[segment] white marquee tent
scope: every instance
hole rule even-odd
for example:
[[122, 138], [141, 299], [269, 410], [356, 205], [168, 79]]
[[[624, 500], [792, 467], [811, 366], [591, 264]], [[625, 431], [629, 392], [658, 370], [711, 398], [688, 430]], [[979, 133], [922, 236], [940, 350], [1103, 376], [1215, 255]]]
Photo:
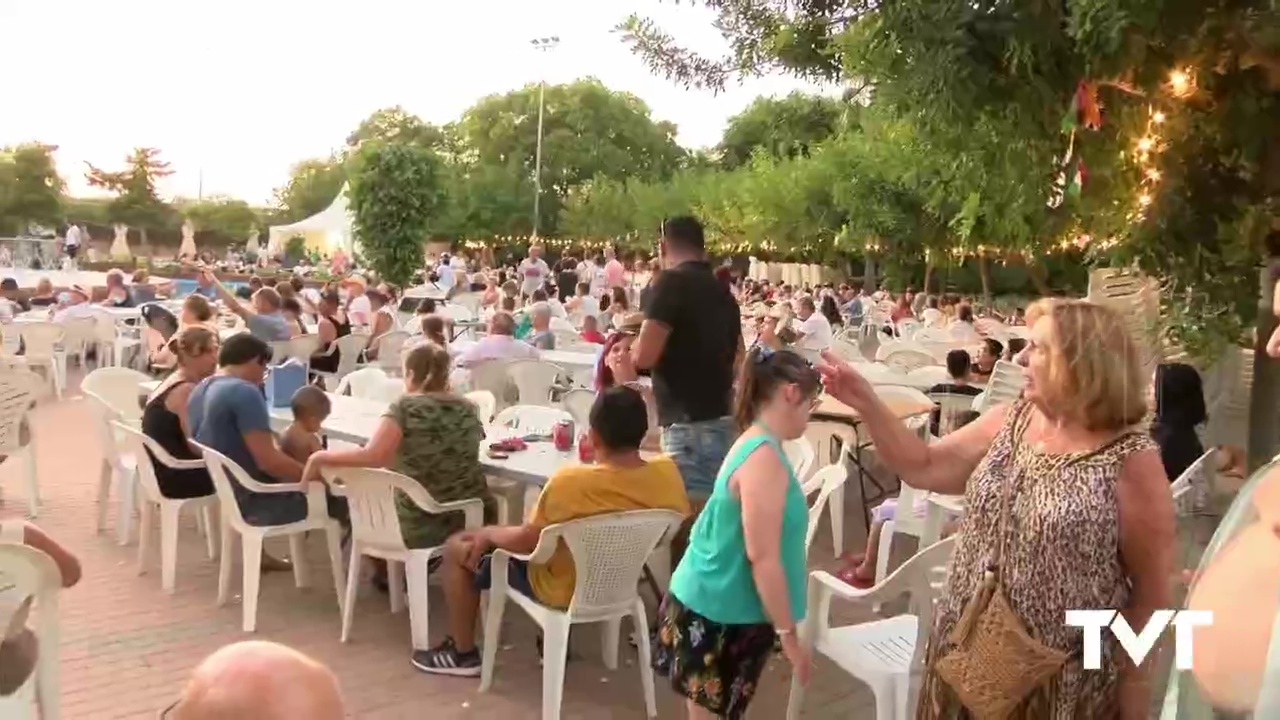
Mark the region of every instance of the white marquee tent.
[[287, 225], [269, 227], [268, 252], [275, 254], [281, 252], [289, 238], [300, 235], [306, 239], [307, 247], [330, 254], [342, 247], [348, 254], [354, 251], [353, 217], [348, 208], [347, 193], [347, 186], [345, 183], [334, 200], [327, 208], [316, 214], [304, 219]]

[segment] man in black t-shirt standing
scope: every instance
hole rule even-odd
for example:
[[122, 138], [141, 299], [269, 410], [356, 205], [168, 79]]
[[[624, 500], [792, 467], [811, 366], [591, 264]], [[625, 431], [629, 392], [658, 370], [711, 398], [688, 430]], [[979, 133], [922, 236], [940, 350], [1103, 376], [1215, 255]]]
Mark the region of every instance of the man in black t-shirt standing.
[[661, 243], [662, 271], [655, 279], [645, 311], [646, 317], [632, 350], [636, 367], [651, 370], [663, 451], [671, 456], [679, 468], [691, 500], [696, 504], [710, 496], [719, 468], [737, 435], [731, 409], [734, 374], [743, 343], [739, 308], [728, 287], [716, 278], [706, 259], [702, 224], [692, 217], [676, 217], [663, 223]]

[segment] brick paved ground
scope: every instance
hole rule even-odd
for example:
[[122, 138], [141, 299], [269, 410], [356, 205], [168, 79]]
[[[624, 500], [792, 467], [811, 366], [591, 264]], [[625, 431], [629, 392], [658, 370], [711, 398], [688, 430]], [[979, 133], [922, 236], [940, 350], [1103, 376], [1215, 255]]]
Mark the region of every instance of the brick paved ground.
[[[205, 655], [224, 644], [248, 637], [241, 632], [239, 599], [220, 609], [215, 605], [217, 562], [207, 560], [193, 520], [187, 519], [181, 533], [176, 594], [169, 596], [160, 590], [158, 546], [141, 577], [135, 571], [136, 545], [118, 547], [112, 535], [94, 533], [95, 497], [102, 450], [87, 405], [74, 391], [63, 402], [46, 401], [33, 415], [43, 505], [38, 523], [80, 557], [86, 570], [81, 584], [62, 595], [62, 715], [70, 720], [150, 718], [175, 698], [191, 668]], [[477, 680], [425, 676], [409, 666], [408, 614], [390, 615], [385, 598], [369, 589], [361, 597], [350, 644], [339, 644], [339, 617], [335, 595], [324, 581], [329, 575], [322, 542], [314, 537], [310, 543], [314, 588], [296, 590], [290, 572], [263, 577], [257, 637], [289, 644], [326, 662], [340, 678], [352, 717], [386, 720], [398, 718], [535, 718], [539, 715], [541, 676], [533, 645], [533, 623], [509, 604], [493, 691], [480, 695]], [[599, 633], [586, 626], [575, 633], [562, 714], [565, 718], [640, 718], [645, 716], [634, 652], [624, 644], [619, 669], [610, 673], [599, 660]], [[874, 710], [869, 690], [827, 664], [819, 663], [806, 705], [807, 717], [872, 717]], [[789, 677], [785, 661], [778, 660], [766, 672], [753, 718], [783, 718]], [[20, 461], [0, 465], [0, 484], [5, 496], [0, 517], [14, 517], [26, 512]], [[681, 707], [669, 689], [658, 684], [659, 717], [682, 717]], [[814, 544], [814, 557], [831, 565], [830, 539], [825, 524]], [[443, 630], [443, 595], [432, 590], [433, 638]], [[849, 547], [861, 546], [860, 521], [849, 501]]]

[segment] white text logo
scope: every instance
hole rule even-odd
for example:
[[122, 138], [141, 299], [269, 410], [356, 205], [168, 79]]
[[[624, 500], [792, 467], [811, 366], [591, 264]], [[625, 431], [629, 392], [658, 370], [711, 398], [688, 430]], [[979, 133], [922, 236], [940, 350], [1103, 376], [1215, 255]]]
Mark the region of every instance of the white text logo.
[[1109, 627], [1126, 653], [1135, 664], [1141, 664], [1169, 624], [1174, 625], [1175, 665], [1179, 670], [1192, 669], [1193, 647], [1192, 627], [1211, 626], [1214, 614], [1210, 611], [1173, 610], [1163, 609], [1154, 611], [1144, 627], [1136, 634], [1126, 619], [1115, 610], [1070, 610], [1066, 612], [1065, 625], [1084, 629], [1083, 666], [1086, 670], [1101, 670], [1101, 645], [1103, 628]]

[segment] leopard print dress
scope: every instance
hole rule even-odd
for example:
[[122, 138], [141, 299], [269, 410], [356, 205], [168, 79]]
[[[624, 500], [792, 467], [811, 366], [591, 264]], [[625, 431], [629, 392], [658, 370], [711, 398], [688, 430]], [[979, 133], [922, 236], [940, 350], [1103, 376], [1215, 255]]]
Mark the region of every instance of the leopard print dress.
[[1013, 483], [1001, 574], [1002, 584], [1010, 604], [1032, 637], [1071, 656], [1062, 670], [1021, 704], [1012, 717], [1029, 720], [1107, 720], [1118, 715], [1118, 644], [1110, 633], [1103, 636], [1102, 670], [1084, 671], [1081, 665], [1082, 629], [1064, 625], [1066, 609], [1125, 608], [1131, 587], [1120, 557], [1116, 482], [1128, 455], [1155, 447], [1147, 435], [1135, 432], [1125, 434], [1099, 450], [1067, 459], [1022, 446], [1022, 436], [1031, 415], [1029, 402], [1019, 401], [1010, 408], [1007, 420], [966, 486], [966, 511], [958, 533], [946, 591], [940, 598], [926, 656], [926, 669], [917, 710], [917, 719], [959, 720], [971, 717], [947, 684], [933, 670], [936, 661], [952, 649], [946, 639], [975, 593], [996, 548], [1004, 483]]

